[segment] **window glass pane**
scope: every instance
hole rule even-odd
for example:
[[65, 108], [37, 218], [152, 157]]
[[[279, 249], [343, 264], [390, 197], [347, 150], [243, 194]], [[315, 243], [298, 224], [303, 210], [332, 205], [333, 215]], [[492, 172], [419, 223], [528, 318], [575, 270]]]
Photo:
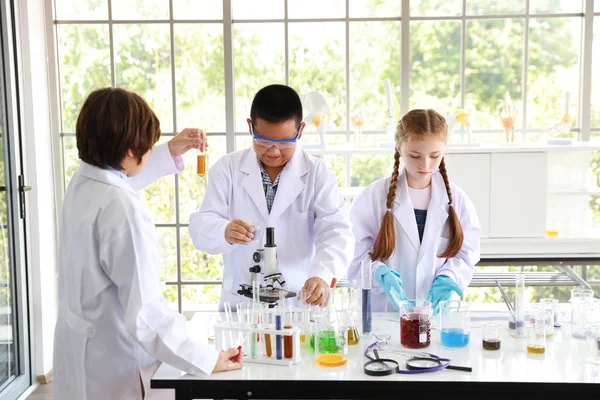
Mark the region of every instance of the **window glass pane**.
[[537, 13], [545, 14], [558, 13], [581, 13], [583, 10], [583, 0], [530, 0], [530, 13], [534, 14]]
[[221, 285], [182, 285], [182, 311], [216, 311], [218, 307], [218, 304], [221, 293]]
[[61, 97], [62, 127], [62, 132], [75, 132], [76, 121], [83, 102], [92, 91], [99, 88], [111, 86], [109, 34], [107, 25], [88, 25], [66, 24], [57, 26], [58, 46], [58, 61]]
[[232, 0], [232, 13], [233, 19], [243, 20], [258, 19], [264, 20], [269, 19], [284, 19], [284, 1], [278, 0], [255, 0], [251, 1], [245, 0]]
[[[142, 190], [138, 192], [140, 198], [150, 213], [154, 223], [175, 223], [175, 191], [174, 189], [175, 175], [167, 175], [157, 180]], [[162, 136], [158, 144], [166, 143], [171, 137]]]
[[327, 130], [346, 129], [345, 94], [346, 87], [345, 76], [345, 27], [343, 22], [328, 22], [320, 23], [289, 23], [290, 45], [290, 85], [302, 96], [310, 91], [320, 92], [325, 98], [329, 106], [330, 113], [327, 118]]
[[196, 249], [193, 244], [188, 227], [180, 228], [181, 252], [182, 280], [186, 281], [205, 280], [221, 280], [223, 276], [223, 262], [222, 255], [212, 255]]
[[76, 145], [76, 137], [62, 137], [63, 155], [63, 166], [64, 178], [65, 192], [68, 187], [70, 180], [73, 175], [78, 169], [80, 164], [80, 160], [78, 156], [78, 151]]
[[173, 282], [177, 281], [177, 251], [176, 232], [176, 228], [172, 227], [156, 227], [160, 243], [161, 251], [161, 264], [162, 268], [161, 273], [161, 281], [166, 282]]
[[316, 19], [321, 18], [342, 18], [346, 16], [346, 0], [329, 0], [325, 1], [319, 0], [288, 0], [288, 18]]
[[401, 14], [401, 0], [350, 0], [350, 18], [366, 18], [383, 17], [388, 18], [399, 17]]
[[412, 21], [410, 26], [411, 60], [410, 108], [432, 108], [443, 114], [460, 106], [461, 77], [460, 73], [461, 63], [461, 21]]
[[208, 175], [200, 178], [197, 174], [197, 150], [189, 150], [183, 157], [185, 164], [185, 169], [179, 173], [179, 199], [180, 223], [189, 224], [189, 218], [192, 213], [198, 211], [201, 205], [204, 195], [206, 189], [207, 179], [210, 179], [210, 173], [209, 168], [217, 162], [219, 158], [226, 154], [226, 139], [222, 136], [209, 136], [208, 141], [209, 147], [207, 155], [207, 167]]
[[223, 15], [223, 9], [222, 0], [173, 0], [173, 9], [174, 19], [179, 19], [188, 20], [192, 19], [203, 20], [221, 20]]
[[392, 171], [393, 171], [394, 159], [393, 149], [390, 149], [390, 154], [359, 154], [351, 156], [351, 187], [365, 187], [377, 180], [384, 177], [391, 176]]
[[[497, 112], [499, 101], [508, 95], [518, 108], [518, 115], [522, 116], [521, 102], [523, 59], [524, 21], [520, 19], [508, 19], [504, 20], [490, 19], [469, 20], [467, 27], [466, 80], [465, 111], [471, 114], [469, 122], [472, 129], [499, 129], [498, 133], [487, 133], [473, 136], [473, 140], [480, 143], [501, 142], [505, 140]], [[520, 128], [520, 119], [516, 118], [515, 127]]]
[[[592, 71], [591, 118], [591, 127], [600, 127], [600, 101], [597, 99], [600, 99], [600, 27], [600, 17], [595, 17], [594, 20], [593, 56], [592, 65], [593, 66]], [[595, 137], [600, 138], [600, 132], [592, 132]]]
[[467, 15], [492, 15], [515, 14], [522, 14], [525, 12], [526, 4], [526, 0], [506, 0], [500, 1], [478, 0], [467, 0]]
[[321, 157], [327, 166], [333, 171], [337, 178], [337, 183], [339, 187], [349, 186], [349, 182], [347, 182], [346, 177], [346, 156], [338, 154], [326, 154]]
[[173, 109], [170, 40], [170, 29], [168, 24], [136, 24], [134, 25], [114, 25], [113, 29], [114, 35], [115, 63], [116, 85], [135, 92], [146, 100], [159, 118], [162, 132], [173, 132]]
[[248, 131], [248, 126], [246, 120], [250, 115], [251, 103], [257, 91], [263, 87], [272, 84], [285, 84], [285, 63], [284, 54], [285, 50], [284, 35], [284, 23], [268, 23], [266, 24], [235, 24], [233, 28], [233, 35], [235, 99], [235, 130], [239, 132]]
[[179, 132], [186, 127], [200, 127], [209, 132], [222, 132], [226, 131], [225, 116], [225, 88], [224, 77], [223, 28], [221, 24], [176, 24], [174, 27], [177, 104], [177, 128]]
[[152, 19], [169, 20], [169, 0], [120, 0], [112, 2], [112, 17], [116, 20], [148, 20]]
[[61, 20], [108, 20], [108, 7], [107, 0], [54, 0], [56, 15], [56, 19]]
[[178, 311], [178, 296], [177, 285], [164, 285], [163, 288], [163, 294], [166, 300], [169, 305], [173, 310]]
[[[595, 8], [594, 6], [594, 12], [596, 13], [600, 13], [600, 3], [599, 1], [595, 1], [594, 4]], [[596, 26], [596, 24], [593, 25]]]
[[248, 132], [248, 134], [246, 135], [236, 135], [235, 140], [235, 151], [236, 151], [242, 150], [248, 148], [252, 145], [252, 141], [251, 137]]
[[410, 17], [429, 16], [455, 16], [462, 15], [462, 0], [410, 0]]
[[[581, 18], [554, 18], [540, 19], [534, 18], [530, 20], [528, 77], [527, 112], [528, 127], [537, 128], [552, 128], [551, 136], [561, 136], [562, 127], [553, 128], [563, 117], [566, 111], [566, 99], [568, 95], [569, 105], [568, 110], [574, 127], [579, 126], [579, 64], [581, 29]], [[576, 137], [576, 133], [572, 132], [569, 136]]]
[[[355, 116], [362, 109], [362, 115], [350, 122], [352, 126], [362, 117], [362, 130], [385, 130], [387, 120], [386, 116], [387, 104], [384, 80], [389, 79], [395, 96], [399, 98], [400, 76], [400, 22], [392, 21], [388, 22], [350, 22], [350, 114]], [[398, 106], [397, 115], [400, 111]], [[396, 116], [391, 117], [396, 120]]]

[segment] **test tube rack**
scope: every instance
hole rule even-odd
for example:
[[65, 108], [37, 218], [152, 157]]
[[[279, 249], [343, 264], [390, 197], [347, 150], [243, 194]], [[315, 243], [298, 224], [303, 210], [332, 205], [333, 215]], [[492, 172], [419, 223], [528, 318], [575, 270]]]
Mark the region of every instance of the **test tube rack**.
[[[230, 343], [232, 339], [241, 337], [246, 338], [242, 344], [243, 348], [243, 359], [244, 363], [254, 363], [275, 365], [288, 366], [297, 365], [301, 360], [300, 337], [300, 328], [296, 327], [278, 330], [271, 326], [249, 326], [248, 324], [236, 323], [219, 323], [215, 325], [215, 345], [217, 350], [222, 351], [228, 348], [235, 347], [240, 344]], [[291, 336], [293, 349], [292, 358], [285, 358], [277, 359], [275, 349], [275, 339], [279, 334], [283, 342], [283, 336]], [[265, 335], [270, 335], [273, 349], [271, 357], [267, 356], [264, 346]], [[252, 341], [255, 340], [255, 335], [261, 335], [261, 341], [256, 343], [256, 349], [255, 354], [251, 354]]]

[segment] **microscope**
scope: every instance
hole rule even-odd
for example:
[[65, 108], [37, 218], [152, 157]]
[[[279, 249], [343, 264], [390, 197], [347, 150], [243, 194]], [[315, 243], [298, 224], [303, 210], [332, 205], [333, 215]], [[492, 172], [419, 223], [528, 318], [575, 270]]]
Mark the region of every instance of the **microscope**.
[[[286, 288], [286, 282], [282, 274], [278, 271], [277, 266], [276, 247], [274, 237], [274, 227], [266, 227], [266, 241], [264, 248], [258, 249], [252, 254], [252, 262], [249, 270], [251, 274], [251, 284], [241, 284], [237, 294], [254, 299], [253, 287], [259, 288], [258, 298], [260, 302], [275, 306], [278, 300], [283, 296], [285, 298], [295, 297], [296, 293], [291, 291]], [[263, 283], [261, 286], [261, 275]]]

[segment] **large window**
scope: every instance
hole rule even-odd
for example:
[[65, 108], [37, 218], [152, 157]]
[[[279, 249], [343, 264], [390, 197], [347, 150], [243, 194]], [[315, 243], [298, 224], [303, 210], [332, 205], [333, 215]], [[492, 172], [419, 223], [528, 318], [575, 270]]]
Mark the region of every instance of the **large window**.
[[[226, 152], [247, 147], [250, 143], [246, 121], [255, 91], [270, 83], [288, 83], [302, 95], [314, 90], [323, 94], [329, 105], [325, 142], [336, 151], [313, 150], [336, 172], [341, 187], [361, 187], [391, 172], [392, 158], [383, 143], [387, 141], [385, 80], [389, 80], [398, 105], [394, 119], [412, 107], [434, 108], [450, 117], [459, 107], [469, 114], [472, 140], [480, 144], [501, 143], [506, 140], [498, 114], [499, 100], [510, 100], [518, 113], [515, 121], [517, 142], [535, 142], [560, 135], [549, 129], [568, 111], [575, 121], [567, 137], [600, 137], [600, 68], [593, 68], [592, 82], [581, 74], [585, 45], [593, 39], [584, 35], [585, 0], [506, 0], [500, 3], [481, 0], [224, 0], [55, 0], [55, 23], [59, 76], [63, 169], [66, 185], [78, 166], [74, 134], [76, 118], [85, 96], [95, 88], [114, 85], [133, 90], [145, 97], [160, 118], [164, 141], [186, 126], [200, 126], [209, 132], [211, 151], [208, 159], [211, 164]], [[222, 272], [222, 258], [195, 251], [187, 230], [188, 217], [201, 205], [206, 182], [195, 175], [194, 168], [188, 168], [181, 175], [162, 179], [141, 193], [157, 224], [164, 253], [166, 296], [177, 310], [191, 310], [218, 300]], [[593, 48], [594, 66], [600, 64], [598, 7], [596, 3]], [[314, 145], [320, 142], [314, 126], [309, 122], [303, 142]], [[591, 106], [583, 107], [580, 100], [585, 86], [592, 86]], [[467, 139], [458, 124], [450, 138], [453, 144]], [[581, 119], [590, 119], [592, 131], [581, 131]], [[361, 131], [360, 151], [355, 151], [355, 133]], [[592, 207], [600, 216], [600, 199], [592, 198]], [[187, 156], [188, 167], [194, 163], [193, 153]]]

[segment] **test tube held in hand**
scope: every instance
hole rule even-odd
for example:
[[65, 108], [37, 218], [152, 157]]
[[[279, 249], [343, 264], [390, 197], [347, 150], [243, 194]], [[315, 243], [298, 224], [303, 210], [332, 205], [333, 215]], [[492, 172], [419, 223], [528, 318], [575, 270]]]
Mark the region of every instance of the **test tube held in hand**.
[[204, 177], [206, 173], [206, 153], [199, 150], [198, 149], [197, 158], [197, 175], [200, 177]]

